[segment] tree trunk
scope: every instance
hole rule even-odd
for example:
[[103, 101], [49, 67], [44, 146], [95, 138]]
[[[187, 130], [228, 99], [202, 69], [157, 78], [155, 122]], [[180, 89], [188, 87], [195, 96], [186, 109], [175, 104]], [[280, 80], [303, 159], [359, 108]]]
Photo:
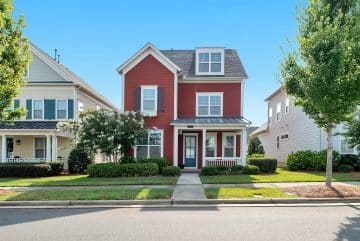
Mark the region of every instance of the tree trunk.
[[327, 150], [327, 157], [326, 174], [326, 186], [331, 187], [332, 174], [333, 158], [333, 149], [332, 132], [332, 128], [330, 127], [326, 129], [327, 135], [327, 141], [328, 145]]

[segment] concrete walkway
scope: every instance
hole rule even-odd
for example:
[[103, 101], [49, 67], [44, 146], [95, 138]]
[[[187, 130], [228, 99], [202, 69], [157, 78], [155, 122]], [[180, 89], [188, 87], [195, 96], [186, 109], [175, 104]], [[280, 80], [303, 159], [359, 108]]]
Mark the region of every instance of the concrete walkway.
[[196, 173], [182, 173], [178, 180], [178, 181], [174, 189], [173, 195], [172, 198], [174, 201], [185, 200], [204, 200], [206, 199], [203, 185], [202, 184], [198, 174]]

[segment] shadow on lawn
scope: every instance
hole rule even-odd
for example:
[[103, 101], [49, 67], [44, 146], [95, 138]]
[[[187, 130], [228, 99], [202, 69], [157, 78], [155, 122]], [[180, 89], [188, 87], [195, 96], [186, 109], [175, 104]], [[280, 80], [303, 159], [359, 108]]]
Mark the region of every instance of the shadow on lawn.
[[[347, 217], [347, 219], [345, 223], [340, 224], [340, 230], [336, 233], [337, 239], [336, 237], [335, 241], [355, 241], [359, 240], [360, 234], [360, 214], [356, 215], [358, 216], [352, 217]], [[353, 208], [359, 211], [360, 211], [360, 208], [356, 206], [350, 206]]]

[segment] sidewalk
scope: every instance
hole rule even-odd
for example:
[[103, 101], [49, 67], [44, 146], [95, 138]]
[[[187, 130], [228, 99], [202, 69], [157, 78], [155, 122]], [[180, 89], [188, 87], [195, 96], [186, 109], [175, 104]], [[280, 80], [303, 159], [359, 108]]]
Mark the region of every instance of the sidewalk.
[[196, 173], [182, 173], [174, 189], [173, 195], [172, 196], [172, 200], [176, 201], [187, 200], [206, 200], [204, 189], [198, 174]]

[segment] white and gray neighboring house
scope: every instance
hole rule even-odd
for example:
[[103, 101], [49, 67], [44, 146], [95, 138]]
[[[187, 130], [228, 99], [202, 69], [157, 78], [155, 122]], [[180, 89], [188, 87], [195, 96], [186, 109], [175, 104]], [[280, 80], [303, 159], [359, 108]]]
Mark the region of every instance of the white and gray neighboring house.
[[15, 98], [12, 108], [23, 107], [28, 110], [27, 115], [16, 121], [12, 125], [0, 123], [0, 162], [4, 163], [49, 162], [57, 160], [63, 160], [66, 162], [71, 148], [71, 135], [67, 132], [57, 130], [57, 122], [70, 119], [77, 120], [80, 112], [90, 109], [104, 109], [117, 111], [117, 108], [106, 98], [91, 87], [83, 80], [67, 68], [56, 61], [42, 50], [31, 43], [30, 47], [33, 58], [28, 69], [24, 75], [25, 86], [21, 90], [21, 94]]
[[[293, 97], [286, 94], [282, 88], [281, 87], [264, 100], [268, 103], [268, 121], [262, 125], [249, 136], [252, 137], [258, 136], [261, 141], [265, 151], [265, 157], [276, 158], [280, 165], [284, 165], [286, 161], [288, 154], [301, 150], [308, 150], [319, 151], [327, 148], [327, 136], [326, 132], [318, 127], [312, 119], [302, 111], [301, 107], [295, 106], [293, 101]], [[344, 136], [338, 134], [344, 132], [343, 124], [335, 127], [333, 141], [334, 149], [342, 154], [352, 154], [356, 153], [356, 148], [350, 148], [346, 142]]]

